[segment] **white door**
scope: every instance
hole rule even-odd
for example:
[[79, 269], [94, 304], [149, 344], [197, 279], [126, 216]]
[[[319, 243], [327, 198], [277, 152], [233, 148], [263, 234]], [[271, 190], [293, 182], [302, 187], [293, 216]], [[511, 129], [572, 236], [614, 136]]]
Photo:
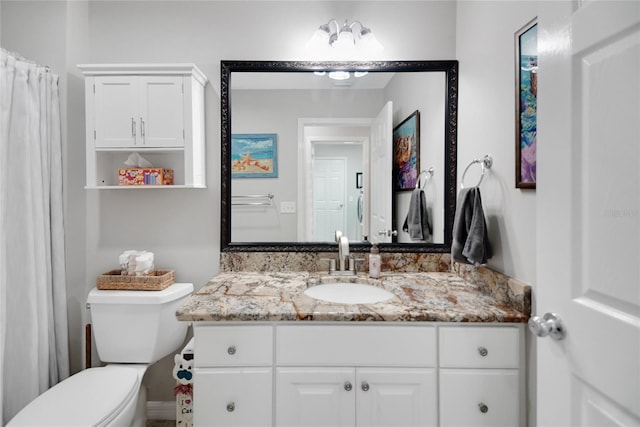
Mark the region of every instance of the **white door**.
[[391, 242], [393, 230], [392, 221], [392, 138], [393, 126], [392, 122], [393, 110], [392, 102], [388, 101], [378, 115], [371, 129], [371, 143], [369, 176], [370, 191], [369, 240], [377, 239], [381, 242]]
[[139, 132], [137, 77], [127, 76], [114, 76], [110, 77], [95, 77], [94, 82], [94, 118], [95, 144], [97, 148], [104, 147], [131, 147], [136, 145]]
[[420, 426], [424, 427], [437, 425], [436, 384], [435, 369], [419, 368], [409, 368], [405, 369], [395, 368], [359, 368], [356, 375], [357, 400], [357, 426], [370, 427]]
[[346, 202], [345, 198], [346, 188], [346, 159], [334, 158], [315, 158], [313, 164], [313, 170], [314, 188], [313, 192], [314, 204], [314, 240], [324, 242], [335, 242], [335, 231], [340, 229], [346, 236]]
[[276, 403], [276, 427], [306, 427], [310, 426], [325, 427], [329, 426], [336, 427], [353, 427], [355, 422], [355, 399], [354, 368], [277, 368]]
[[140, 123], [139, 131], [142, 142], [146, 147], [184, 147], [184, 117], [182, 77], [176, 76], [144, 76], [139, 78], [140, 111], [137, 119]]
[[555, 313], [564, 321], [566, 336], [562, 341], [548, 337], [537, 339], [537, 426], [640, 426], [640, 93], [640, 1], [599, 1], [581, 2], [540, 2], [539, 27], [539, 71], [537, 213], [538, 244], [537, 259], [536, 314]]

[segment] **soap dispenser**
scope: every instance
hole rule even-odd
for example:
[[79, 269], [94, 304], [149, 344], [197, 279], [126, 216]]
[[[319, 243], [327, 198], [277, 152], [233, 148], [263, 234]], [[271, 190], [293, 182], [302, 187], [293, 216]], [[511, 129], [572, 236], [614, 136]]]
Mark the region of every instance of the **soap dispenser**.
[[374, 241], [371, 248], [369, 256], [369, 277], [374, 278], [380, 278], [381, 262], [381, 257], [378, 245], [378, 242]]

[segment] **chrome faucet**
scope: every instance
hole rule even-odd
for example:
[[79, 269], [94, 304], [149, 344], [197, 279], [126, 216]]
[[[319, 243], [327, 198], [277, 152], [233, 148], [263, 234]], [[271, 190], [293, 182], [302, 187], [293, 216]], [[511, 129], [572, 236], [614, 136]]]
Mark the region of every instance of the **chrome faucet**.
[[349, 244], [347, 236], [343, 234], [341, 230], [336, 230], [335, 239], [338, 244], [338, 257], [337, 264], [335, 259], [327, 259], [330, 263], [330, 268], [329, 275], [356, 275], [355, 266], [355, 261], [350, 257]]
[[342, 234], [341, 230], [336, 230], [336, 241], [338, 244], [338, 271], [344, 271], [349, 270], [349, 244], [347, 236]]

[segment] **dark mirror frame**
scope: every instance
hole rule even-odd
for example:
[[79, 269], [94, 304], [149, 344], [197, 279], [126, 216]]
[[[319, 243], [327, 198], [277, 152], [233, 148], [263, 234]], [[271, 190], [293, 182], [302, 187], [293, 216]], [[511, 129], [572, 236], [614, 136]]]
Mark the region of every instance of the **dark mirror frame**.
[[[221, 243], [221, 252], [335, 252], [336, 243], [270, 242], [231, 242], [231, 117], [230, 86], [233, 72], [277, 72], [332, 71], [413, 72], [433, 71], [444, 72], [446, 76], [445, 139], [444, 180], [445, 226], [445, 242], [441, 244], [425, 243], [380, 243], [380, 250], [384, 252], [429, 252], [440, 253], [449, 252], [451, 248], [453, 221], [455, 213], [457, 165], [457, 116], [458, 94], [458, 60], [447, 60], [443, 61], [387, 61], [365, 62], [334, 62], [330, 61], [312, 62], [286, 61], [221, 61]], [[352, 252], [367, 252], [370, 248], [370, 243], [354, 243], [349, 245]]]

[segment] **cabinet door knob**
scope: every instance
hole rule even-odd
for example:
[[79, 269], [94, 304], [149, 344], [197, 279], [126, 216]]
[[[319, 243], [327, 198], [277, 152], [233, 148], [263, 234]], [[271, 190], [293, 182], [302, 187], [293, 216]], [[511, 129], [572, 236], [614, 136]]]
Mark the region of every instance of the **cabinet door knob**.
[[369, 384], [365, 381], [363, 381], [361, 385], [362, 390], [366, 392], [366, 390], [367, 392], [370, 388]]
[[351, 391], [352, 389], [352, 385], [348, 380], [344, 385], [344, 389], [347, 391]]
[[229, 412], [233, 412], [235, 409], [235, 403], [233, 402], [231, 402], [227, 404], [226, 409]]
[[479, 408], [480, 412], [484, 414], [488, 412], [488, 407], [487, 405], [483, 403], [479, 403]]
[[484, 347], [480, 346], [482, 347], [478, 347], [478, 351], [479, 353], [482, 357], [486, 357], [488, 354], [488, 350]]
[[236, 347], [234, 346], [230, 346], [227, 351], [229, 355], [234, 355], [236, 352]]

